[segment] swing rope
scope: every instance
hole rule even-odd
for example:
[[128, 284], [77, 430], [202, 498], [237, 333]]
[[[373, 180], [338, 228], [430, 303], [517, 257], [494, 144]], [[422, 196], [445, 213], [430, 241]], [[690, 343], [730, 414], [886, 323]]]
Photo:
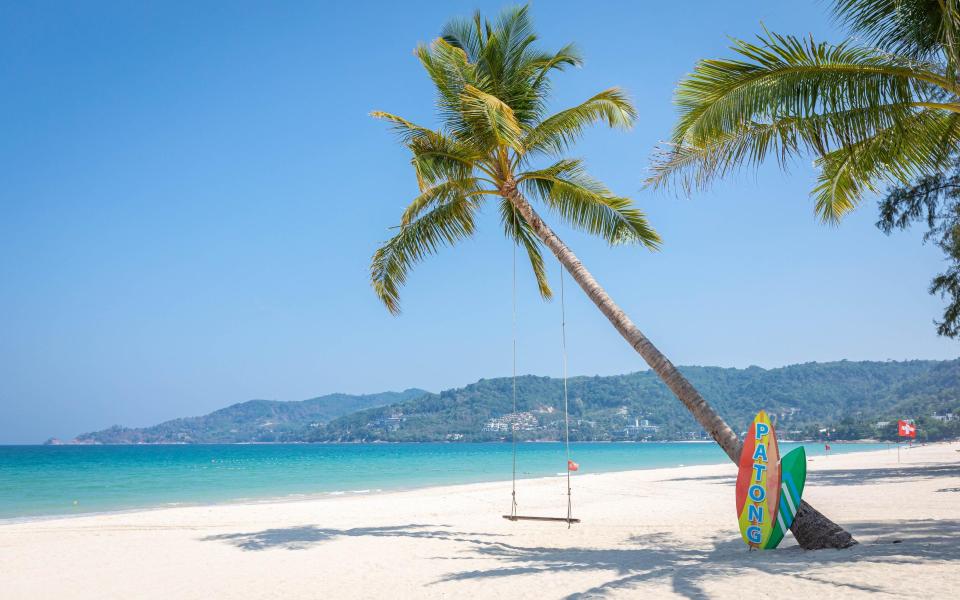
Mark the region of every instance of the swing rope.
[[[512, 384], [513, 406], [513, 422], [511, 423], [513, 456], [512, 461], [512, 490], [511, 517], [517, 517], [516, 484], [517, 446], [516, 425], [517, 403], [517, 305], [516, 278], [516, 242], [513, 246], [512, 267]], [[516, 207], [513, 208], [514, 227], [516, 228], [517, 222]]]
[[571, 479], [571, 471], [570, 467], [571, 461], [569, 433], [569, 417], [568, 394], [567, 369], [567, 352], [565, 328], [565, 302], [563, 265], [560, 264], [561, 317], [562, 374], [563, 378], [564, 413], [565, 441], [567, 492], [568, 499], [567, 506], [567, 518], [568, 530], [571, 526], [572, 512]]
[[[511, 425], [512, 439], [512, 471], [511, 512], [506, 518], [514, 521], [521, 519], [547, 521], [566, 521], [569, 529], [574, 522], [580, 521], [572, 518], [571, 456], [570, 450], [567, 357], [565, 309], [565, 297], [563, 265], [558, 261], [560, 268], [561, 325], [562, 370], [563, 384], [564, 426], [564, 443], [566, 459], [567, 509], [566, 518], [537, 517], [522, 517], [517, 514], [518, 506], [516, 496], [518, 404], [517, 382], [517, 245], [514, 242], [512, 254], [512, 390], [513, 411]], [[513, 207], [512, 213], [515, 231], [518, 224], [516, 207]]]

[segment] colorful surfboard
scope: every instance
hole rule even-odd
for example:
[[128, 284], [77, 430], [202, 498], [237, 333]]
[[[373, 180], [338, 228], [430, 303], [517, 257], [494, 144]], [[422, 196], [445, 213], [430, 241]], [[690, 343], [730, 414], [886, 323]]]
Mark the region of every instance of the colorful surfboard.
[[761, 410], [754, 419], [744, 440], [739, 463], [739, 470], [736, 487], [736, 508], [742, 537], [751, 548], [758, 549], [766, 548], [775, 527], [780, 491], [780, 466], [778, 446], [773, 425], [765, 411]]
[[770, 549], [776, 548], [791, 526], [799, 507], [805, 483], [806, 473], [806, 457], [804, 448], [801, 446], [789, 452], [781, 459], [780, 468], [781, 481], [777, 515], [773, 530], [765, 548]]

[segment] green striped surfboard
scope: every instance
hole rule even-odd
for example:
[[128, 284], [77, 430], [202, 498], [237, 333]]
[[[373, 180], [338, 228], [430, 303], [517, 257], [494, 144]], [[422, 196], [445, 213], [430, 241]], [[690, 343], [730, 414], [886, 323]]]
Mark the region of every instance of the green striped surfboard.
[[776, 548], [791, 526], [800, 504], [806, 476], [806, 457], [804, 448], [801, 446], [787, 453], [781, 460], [781, 477], [780, 498], [778, 503], [777, 518], [765, 548], [770, 549]]

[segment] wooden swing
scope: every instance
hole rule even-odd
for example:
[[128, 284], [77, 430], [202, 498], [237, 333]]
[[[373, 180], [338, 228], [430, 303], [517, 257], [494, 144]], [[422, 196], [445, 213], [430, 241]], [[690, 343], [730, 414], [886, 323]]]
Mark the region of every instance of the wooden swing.
[[[504, 514], [503, 518], [514, 522], [518, 521], [565, 522], [569, 529], [573, 523], [580, 523], [580, 519], [572, 517], [571, 474], [572, 463], [570, 452], [567, 371], [567, 358], [565, 328], [565, 304], [563, 267], [561, 263], [560, 268], [561, 314], [561, 331], [564, 419], [564, 443], [567, 462], [566, 476], [567, 490], [567, 513], [565, 517], [553, 517], [521, 515], [517, 512], [518, 506], [516, 496], [517, 451], [517, 377], [516, 324], [517, 320], [516, 263], [516, 244], [513, 246], [513, 284], [512, 307], [513, 359], [513, 414], [514, 418], [511, 424], [513, 457], [511, 507], [510, 514]], [[513, 212], [515, 226], [517, 216], [515, 207]]]

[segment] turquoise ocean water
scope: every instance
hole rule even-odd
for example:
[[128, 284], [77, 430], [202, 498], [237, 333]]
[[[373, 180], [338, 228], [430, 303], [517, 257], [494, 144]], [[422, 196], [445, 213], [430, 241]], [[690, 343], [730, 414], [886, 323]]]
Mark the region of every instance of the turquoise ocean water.
[[[363, 493], [449, 484], [507, 480], [511, 477], [512, 449], [510, 444], [349, 444], [110, 446], [0, 446], [0, 519], [76, 514], [184, 504], [200, 504], [315, 495]], [[721, 449], [712, 443], [573, 443], [572, 456], [580, 465], [580, 474], [725, 462]], [[565, 471], [564, 447], [558, 443], [528, 443], [518, 445], [518, 477], [553, 476]], [[831, 454], [888, 448], [883, 444], [833, 444]], [[823, 445], [806, 445], [809, 456], [823, 455]], [[782, 454], [798, 445], [785, 443], [780, 446]]]

